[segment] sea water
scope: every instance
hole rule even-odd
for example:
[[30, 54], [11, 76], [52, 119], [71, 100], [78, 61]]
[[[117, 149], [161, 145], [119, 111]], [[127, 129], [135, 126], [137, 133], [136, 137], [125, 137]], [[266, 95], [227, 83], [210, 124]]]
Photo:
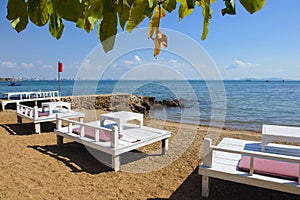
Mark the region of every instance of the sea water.
[[[60, 86], [61, 96], [97, 94], [126, 93], [148, 96], [153, 96], [158, 100], [179, 99], [182, 105], [182, 108], [165, 108], [157, 106], [155, 108], [154, 117], [168, 120], [195, 124], [223, 126], [230, 129], [251, 130], [260, 131], [262, 124], [272, 124], [300, 126], [300, 81], [247, 81], [243, 80], [239, 81], [144, 81], [126, 81], [103, 80], [99, 81], [61, 81]], [[8, 82], [0, 82], [0, 93], [11, 92], [44, 91], [58, 90], [58, 85], [57, 81], [23, 81], [21, 86], [8, 86]]]

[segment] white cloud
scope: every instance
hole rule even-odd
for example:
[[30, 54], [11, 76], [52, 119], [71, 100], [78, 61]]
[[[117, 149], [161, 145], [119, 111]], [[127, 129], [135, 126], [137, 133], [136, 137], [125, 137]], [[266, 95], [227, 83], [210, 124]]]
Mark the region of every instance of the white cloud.
[[44, 69], [50, 69], [54, 67], [51, 65], [42, 65], [41, 68]]
[[249, 62], [245, 62], [238, 60], [234, 60], [234, 62], [230, 65], [224, 68], [227, 70], [241, 68], [252, 68], [257, 66], [258, 65]]
[[133, 65], [134, 63], [134, 61], [130, 60], [123, 60], [122, 63], [128, 65]]
[[8, 61], [5, 61], [1, 63], [0, 66], [11, 68], [15, 68], [17, 65], [17, 63]]
[[85, 59], [82, 64], [83, 68], [91, 67], [90, 66], [90, 60], [89, 59]]
[[133, 58], [133, 60], [122, 60], [121, 63], [127, 65], [135, 65], [143, 63], [142, 59], [138, 56], [136, 54]]
[[134, 59], [136, 62], [141, 62], [142, 61], [140, 57], [136, 55], [135, 54]]
[[22, 63], [21, 66], [27, 68], [31, 68], [35, 66], [31, 63]]

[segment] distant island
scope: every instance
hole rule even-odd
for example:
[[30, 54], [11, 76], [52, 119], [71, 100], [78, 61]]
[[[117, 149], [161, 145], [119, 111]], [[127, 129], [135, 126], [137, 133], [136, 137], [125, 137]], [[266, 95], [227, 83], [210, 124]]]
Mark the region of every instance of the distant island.
[[0, 82], [12, 82], [16, 80], [12, 78], [1, 78], [0, 76]]
[[244, 78], [239, 80], [246, 81], [267, 81], [265, 82], [274, 81], [285, 81], [285, 79], [281, 78]]

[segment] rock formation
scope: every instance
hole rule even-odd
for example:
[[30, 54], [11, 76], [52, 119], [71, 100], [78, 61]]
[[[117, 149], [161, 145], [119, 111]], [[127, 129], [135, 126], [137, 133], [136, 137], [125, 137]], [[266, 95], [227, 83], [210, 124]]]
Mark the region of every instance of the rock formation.
[[80, 108], [89, 110], [96, 109], [100, 109], [106, 111], [120, 111], [122, 110], [136, 112], [140, 113], [147, 114], [151, 108], [155, 104], [160, 104], [167, 107], [182, 107], [179, 101], [175, 99], [169, 100], [155, 101], [155, 97], [143, 96], [127, 94], [100, 94], [98, 95], [76, 96], [68, 96], [62, 97], [62, 101], [69, 102], [71, 103], [73, 109], [80, 109]]

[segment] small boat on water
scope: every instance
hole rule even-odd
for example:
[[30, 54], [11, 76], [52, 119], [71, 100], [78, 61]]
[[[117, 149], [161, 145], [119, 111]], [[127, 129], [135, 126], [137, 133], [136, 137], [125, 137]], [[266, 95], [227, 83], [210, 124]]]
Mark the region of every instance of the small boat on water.
[[10, 86], [20, 86], [22, 84], [19, 82], [11, 82], [7, 85]]

